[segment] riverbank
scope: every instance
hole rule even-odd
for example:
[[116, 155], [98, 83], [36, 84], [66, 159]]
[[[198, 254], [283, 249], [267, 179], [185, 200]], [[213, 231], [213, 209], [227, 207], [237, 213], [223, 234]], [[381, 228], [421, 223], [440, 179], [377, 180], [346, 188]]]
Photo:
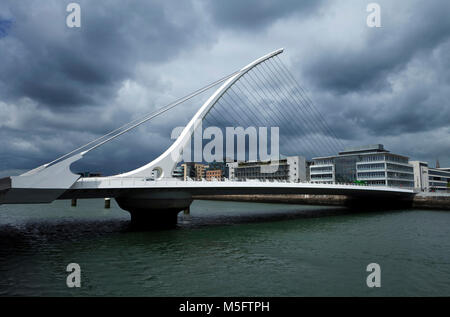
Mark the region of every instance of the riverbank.
[[[347, 205], [349, 201], [349, 197], [342, 195], [307, 195], [309, 194], [297, 195], [290, 194], [286, 195], [219, 195], [195, 196], [192, 198], [199, 200], [208, 200], [231, 201], [249, 202], [270, 203], [296, 204], [309, 205], [323, 205], [340, 206]], [[412, 208], [423, 209], [429, 209], [450, 210], [450, 194], [420, 193], [415, 196], [412, 202]]]
[[413, 202], [413, 208], [430, 209], [435, 209], [450, 210], [450, 194], [427, 193], [420, 193], [415, 196]]

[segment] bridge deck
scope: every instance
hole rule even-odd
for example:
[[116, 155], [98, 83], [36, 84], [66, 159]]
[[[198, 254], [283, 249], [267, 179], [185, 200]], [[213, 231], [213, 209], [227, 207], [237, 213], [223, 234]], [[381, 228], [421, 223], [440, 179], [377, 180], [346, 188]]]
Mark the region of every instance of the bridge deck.
[[81, 198], [110, 197], [117, 197], [123, 194], [131, 192], [182, 192], [194, 195], [231, 194], [306, 194], [329, 195], [368, 196], [390, 197], [394, 196], [403, 197], [414, 195], [414, 190], [401, 188], [378, 186], [369, 186], [342, 184], [295, 183], [286, 182], [240, 181], [189, 181], [165, 180], [151, 181], [140, 178], [121, 178], [106, 177], [102, 178], [85, 178], [78, 181], [67, 191], [59, 199]]
[[148, 180], [140, 178], [97, 177], [99, 178], [81, 178], [69, 189], [31, 187], [27, 188], [13, 187], [10, 182], [2, 181], [0, 192], [0, 203], [48, 203], [56, 199], [121, 197], [122, 196], [164, 195], [168, 197], [176, 198], [181, 195], [196, 195], [257, 194], [303, 194], [326, 195], [344, 195], [352, 197], [408, 198], [415, 194], [412, 189], [380, 186], [367, 186], [361, 185], [304, 183], [249, 181], [206, 181]]

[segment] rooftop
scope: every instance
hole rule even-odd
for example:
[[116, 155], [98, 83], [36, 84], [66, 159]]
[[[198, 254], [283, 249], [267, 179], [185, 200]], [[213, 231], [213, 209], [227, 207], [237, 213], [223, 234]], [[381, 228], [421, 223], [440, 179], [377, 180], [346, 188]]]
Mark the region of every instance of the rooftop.
[[345, 150], [338, 153], [339, 155], [352, 154], [360, 153], [365, 152], [390, 152], [386, 150], [385, 151], [383, 144], [374, 144], [372, 145], [367, 145], [355, 147], [351, 147], [346, 149]]

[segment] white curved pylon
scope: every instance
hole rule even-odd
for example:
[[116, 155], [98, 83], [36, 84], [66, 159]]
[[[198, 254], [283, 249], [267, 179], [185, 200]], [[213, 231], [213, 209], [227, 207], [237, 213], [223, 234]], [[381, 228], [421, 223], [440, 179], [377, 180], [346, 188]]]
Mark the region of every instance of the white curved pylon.
[[113, 177], [151, 177], [153, 170], [158, 170], [159, 178], [170, 178], [174, 169], [182, 157], [183, 150], [190, 141], [192, 135], [209, 111], [229, 88], [245, 74], [259, 64], [283, 52], [283, 48], [282, 48], [263, 56], [244, 67], [236, 74], [223, 83], [210, 97], [202, 106], [183, 130], [180, 135], [176, 140], [166, 151], [153, 161], [137, 169], [124, 173], [112, 176]]

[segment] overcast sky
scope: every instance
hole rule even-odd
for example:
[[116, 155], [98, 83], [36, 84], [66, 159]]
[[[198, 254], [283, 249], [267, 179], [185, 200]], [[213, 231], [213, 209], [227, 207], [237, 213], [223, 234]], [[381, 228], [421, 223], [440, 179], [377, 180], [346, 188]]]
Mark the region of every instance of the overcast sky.
[[[381, 143], [390, 151], [434, 164], [438, 158], [442, 166], [450, 166], [450, 1], [377, 1], [381, 8], [381, 28], [369, 28], [366, 23], [368, 1], [233, 0], [223, 1], [78, 1], [81, 7], [81, 28], [66, 27], [66, 6], [70, 1], [53, 0], [39, 1], [23, 1], [5, 0], [0, 3], [0, 171], [2, 175], [32, 168], [55, 158], [121, 125], [238, 69], [253, 60], [280, 47], [286, 48], [281, 57], [297, 79], [305, 88], [332, 128], [345, 146]], [[199, 97], [176, 111], [88, 155], [78, 169], [102, 170], [106, 173], [126, 171], [148, 162], [168, 144], [171, 128], [189, 118], [203, 100]]]

